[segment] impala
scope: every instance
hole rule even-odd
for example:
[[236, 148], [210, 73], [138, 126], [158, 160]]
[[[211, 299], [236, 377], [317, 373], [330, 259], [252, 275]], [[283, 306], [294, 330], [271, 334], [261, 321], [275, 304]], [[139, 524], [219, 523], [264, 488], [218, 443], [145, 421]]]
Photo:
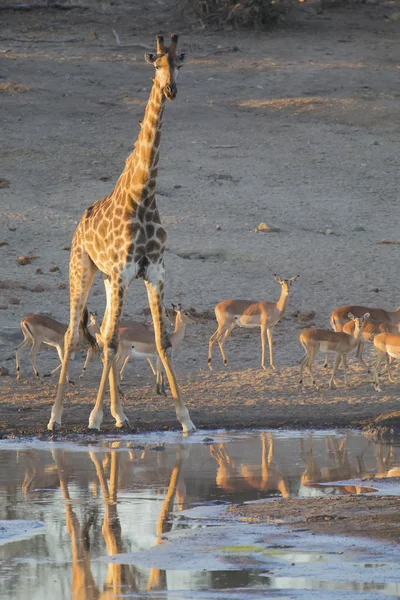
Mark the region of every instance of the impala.
[[332, 375], [328, 386], [333, 390], [335, 375], [341, 360], [343, 365], [345, 383], [347, 386], [347, 374], [346, 370], [347, 366], [346, 359], [348, 353], [357, 347], [361, 335], [363, 322], [370, 317], [368, 312], [361, 317], [355, 317], [350, 311], [347, 317], [355, 323], [353, 335], [342, 332], [333, 332], [329, 330], [319, 329], [310, 329], [303, 331], [300, 335], [300, 341], [305, 351], [304, 356], [298, 361], [300, 364], [300, 384], [302, 384], [303, 378], [303, 371], [306, 366], [312, 378], [313, 385], [318, 389], [312, 370], [312, 366], [315, 356], [319, 350], [336, 353]]
[[[61, 364], [48, 374], [50, 375], [57, 371], [61, 366], [63, 360], [64, 338], [68, 326], [58, 321], [47, 315], [33, 314], [21, 320], [21, 329], [24, 336], [24, 340], [16, 349], [16, 366], [17, 380], [20, 380], [20, 354], [25, 347], [31, 346], [30, 354], [30, 358], [36, 377], [40, 379], [36, 364], [36, 356], [42, 343], [56, 348]], [[93, 334], [100, 330], [96, 322], [94, 313], [90, 313], [90, 321], [88, 325], [89, 332]], [[88, 319], [88, 314], [85, 310], [83, 318], [86, 324]], [[83, 342], [83, 335], [80, 341]]]
[[374, 369], [374, 386], [377, 391], [381, 391], [379, 384], [379, 368], [383, 357], [385, 359], [388, 373], [389, 381], [392, 382], [394, 381], [391, 375], [389, 357], [396, 358], [400, 358], [400, 334], [384, 333], [374, 336], [374, 344], [376, 351], [376, 363]]
[[221, 302], [215, 307], [215, 313], [218, 324], [218, 328], [209, 340], [208, 366], [211, 369], [213, 343], [218, 342], [225, 367], [228, 363], [224, 349], [224, 345], [235, 326], [246, 328], [261, 328], [261, 339], [262, 351], [261, 366], [265, 370], [265, 343], [266, 337], [268, 338], [271, 368], [275, 369], [273, 360], [272, 339], [272, 327], [277, 324], [285, 312], [287, 305], [290, 286], [299, 276], [297, 275], [287, 280], [281, 279], [278, 275], [274, 275], [274, 279], [282, 288], [280, 298], [276, 303], [264, 301], [253, 302], [255, 301], [227, 299]]
[[[164, 383], [164, 374], [161, 361], [158, 355], [155, 340], [154, 331], [150, 330], [136, 330], [129, 328], [121, 328], [120, 333], [119, 344], [117, 356], [117, 364], [120, 371], [120, 377], [122, 380], [125, 367], [130, 357], [138, 359], [148, 359], [156, 378], [156, 393], [166, 395]], [[180, 304], [176, 306], [172, 304], [173, 309], [176, 314], [175, 327], [174, 331], [169, 336], [172, 348], [172, 355], [176, 354], [177, 351], [184, 339], [186, 325], [196, 323], [196, 320], [191, 316], [189, 312], [183, 310]], [[157, 358], [155, 370], [150, 359]]]
[[343, 331], [343, 326], [349, 321], [348, 314], [351, 313], [356, 317], [362, 317], [367, 311], [370, 315], [370, 320], [381, 323], [386, 323], [393, 326], [396, 326], [400, 324], [400, 307], [394, 311], [388, 311], [378, 308], [373, 308], [349, 305], [341, 307], [332, 312], [330, 316], [330, 322], [334, 331], [339, 332]]

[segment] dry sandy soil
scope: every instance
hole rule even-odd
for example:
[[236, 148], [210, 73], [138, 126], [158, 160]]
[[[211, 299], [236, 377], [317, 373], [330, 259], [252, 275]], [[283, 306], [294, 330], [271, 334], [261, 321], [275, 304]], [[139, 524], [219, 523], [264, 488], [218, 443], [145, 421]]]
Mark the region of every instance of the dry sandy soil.
[[[317, 12], [306, 4], [269, 32], [203, 32], [180, 21], [172, 2], [152, 3], [132, 2], [129, 10], [120, 2], [100, 10], [2, 12], [0, 36], [2, 127], [1, 169], [0, 292], [0, 362], [14, 375], [14, 362], [8, 358], [20, 337], [19, 319], [33, 312], [48, 313], [61, 321], [68, 322], [68, 250], [75, 227], [85, 207], [111, 191], [135, 140], [151, 84], [152, 69], [144, 63], [143, 52], [153, 49], [155, 33], [178, 30], [191, 59], [180, 74], [178, 99], [166, 107], [158, 183], [158, 205], [168, 233], [166, 300], [194, 308], [204, 316], [190, 328], [176, 363], [187, 405], [195, 424], [201, 427], [294, 426], [325, 427], [359, 425], [398, 408], [399, 385], [383, 381], [383, 393], [375, 393], [364, 372], [351, 362], [350, 387], [327, 390], [327, 374], [320, 370], [317, 378], [326, 385], [318, 392], [298, 385], [299, 332], [307, 326], [327, 326], [331, 309], [350, 302], [395, 309], [400, 302], [398, 273], [399, 245], [378, 242], [399, 240], [398, 211], [400, 60], [400, 23], [394, 2]], [[285, 319], [274, 328], [277, 373], [260, 371], [260, 337], [257, 331], [235, 330], [226, 347], [231, 369], [225, 371], [216, 348], [213, 373], [207, 371], [207, 343], [216, 323], [207, 316], [218, 301], [230, 297], [276, 300], [281, 289], [273, 281], [273, 272], [284, 276], [301, 275], [294, 285]], [[22, 365], [27, 382], [18, 385], [12, 376], [0, 378], [2, 435], [43, 432], [55, 393], [54, 383], [36, 384], [26, 355]], [[177, 427], [172, 401], [154, 396], [152, 379], [145, 365], [129, 366], [124, 406], [134, 428]], [[99, 383], [100, 364], [89, 369], [84, 383], [69, 390], [64, 420], [68, 431], [83, 429]], [[147, 302], [142, 281], [132, 283], [125, 316], [142, 319]], [[101, 281], [97, 278], [87, 306], [102, 314], [105, 300]], [[55, 351], [43, 352], [38, 361], [43, 372], [58, 365]], [[280, 228], [280, 233], [254, 233], [260, 221]], [[20, 255], [34, 257], [30, 265], [18, 266]], [[76, 379], [81, 365], [80, 355], [71, 368]], [[105, 430], [112, 428], [111, 416], [106, 415]]]
[[266, 521], [278, 525], [285, 525], [290, 524], [291, 527], [316, 533], [339, 535], [344, 534], [369, 538], [369, 537], [398, 543], [400, 531], [400, 499], [395, 497], [375, 496], [367, 496], [354, 496], [298, 499], [233, 506], [228, 509], [243, 519], [256, 522]]

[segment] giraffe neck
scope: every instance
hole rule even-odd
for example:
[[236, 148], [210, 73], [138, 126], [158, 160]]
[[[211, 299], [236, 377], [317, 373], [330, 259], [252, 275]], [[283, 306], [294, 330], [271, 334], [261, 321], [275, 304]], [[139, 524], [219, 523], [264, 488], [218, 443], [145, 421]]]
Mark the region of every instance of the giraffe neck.
[[156, 185], [157, 167], [159, 159], [159, 152], [163, 114], [165, 105], [165, 97], [158, 82], [154, 81], [141, 126], [141, 130], [137, 139], [134, 150], [127, 159], [125, 168], [117, 182], [116, 189], [123, 198], [125, 204], [139, 204], [144, 198], [154, 195]]
[[288, 298], [289, 292], [282, 287], [281, 294], [279, 299], [276, 305], [281, 315], [283, 314], [286, 309]]

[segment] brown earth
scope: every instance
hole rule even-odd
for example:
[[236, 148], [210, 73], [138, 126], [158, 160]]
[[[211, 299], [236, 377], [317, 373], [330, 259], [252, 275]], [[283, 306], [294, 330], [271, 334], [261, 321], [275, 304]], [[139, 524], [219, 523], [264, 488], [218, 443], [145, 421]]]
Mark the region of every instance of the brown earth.
[[292, 528], [315, 533], [339, 535], [341, 534], [382, 540], [399, 543], [400, 537], [400, 501], [399, 497], [371, 496], [346, 496], [344, 497], [318, 497], [303, 499], [294, 499], [236, 506], [232, 506], [228, 510], [243, 519], [258, 522], [266, 521], [272, 524], [281, 525], [288, 525]]
[[[101, 3], [103, 11], [90, 10], [13, 12], [2, 10], [0, 32], [2, 127], [0, 256], [0, 364], [14, 374], [13, 349], [20, 339], [19, 320], [32, 312], [45, 312], [64, 322], [68, 320], [68, 251], [74, 229], [85, 207], [111, 190], [132, 147], [149, 92], [151, 72], [142, 54], [153, 47], [155, 33], [178, 30], [191, 59], [180, 74], [178, 99], [166, 107], [158, 183], [158, 205], [168, 233], [166, 302], [179, 302], [208, 316], [218, 301], [228, 297], [276, 299], [280, 290], [271, 275], [301, 275], [294, 285], [286, 317], [274, 328], [276, 373], [259, 371], [260, 345], [258, 332], [235, 330], [226, 347], [231, 369], [224, 371], [216, 348], [214, 373], [207, 371], [207, 344], [216, 322], [206, 317], [190, 328], [176, 363], [186, 403], [198, 427], [310, 427], [359, 426], [398, 409], [399, 385], [383, 381], [383, 392], [377, 395], [364, 372], [352, 361], [349, 388], [327, 389], [327, 373], [319, 371], [320, 391], [298, 385], [299, 332], [307, 326], [327, 326], [331, 309], [350, 302], [394, 308], [399, 304], [398, 245], [378, 242], [399, 240], [398, 211], [400, 60], [398, 11], [392, 1], [320, 12], [306, 3], [269, 32], [204, 32], [181, 21], [172, 3]], [[39, 433], [44, 430], [55, 394], [54, 382], [36, 386], [26, 354], [21, 366], [28, 383], [17, 384], [13, 377], [0, 377], [1, 430], [4, 435]], [[172, 401], [154, 396], [152, 380], [144, 365], [128, 367], [125, 408], [133, 427], [152, 429], [177, 427]], [[69, 389], [64, 420], [67, 431], [84, 429], [99, 384], [100, 364], [91, 366], [82, 385]], [[147, 303], [142, 282], [132, 282], [125, 315], [141, 319]], [[89, 308], [104, 312], [104, 290], [98, 277], [89, 299]], [[58, 365], [55, 352], [42, 352], [37, 362], [42, 373]], [[273, 233], [253, 232], [262, 221], [281, 230]], [[71, 375], [77, 380], [82, 359], [72, 362]], [[106, 415], [105, 430], [113, 429], [110, 417]]]

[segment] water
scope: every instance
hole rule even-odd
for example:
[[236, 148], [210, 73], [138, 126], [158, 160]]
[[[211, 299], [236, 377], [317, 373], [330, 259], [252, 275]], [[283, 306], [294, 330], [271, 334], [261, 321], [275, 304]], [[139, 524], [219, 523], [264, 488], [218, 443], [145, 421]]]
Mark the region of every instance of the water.
[[241, 523], [225, 510], [228, 504], [267, 499], [284, 502], [284, 498], [345, 494], [375, 493], [398, 494], [400, 487], [385, 482], [386, 478], [400, 475], [400, 448], [375, 444], [356, 432], [253, 432], [199, 432], [186, 438], [174, 433], [139, 435], [100, 439], [94, 443], [19, 441], [0, 441], [0, 597], [18, 600], [74, 599], [79, 600], [138, 598], [204, 599], [313, 598], [359, 598], [363, 600], [400, 596], [399, 554], [396, 546], [341, 537], [313, 535], [274, 525]]

